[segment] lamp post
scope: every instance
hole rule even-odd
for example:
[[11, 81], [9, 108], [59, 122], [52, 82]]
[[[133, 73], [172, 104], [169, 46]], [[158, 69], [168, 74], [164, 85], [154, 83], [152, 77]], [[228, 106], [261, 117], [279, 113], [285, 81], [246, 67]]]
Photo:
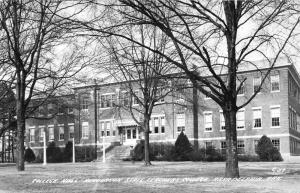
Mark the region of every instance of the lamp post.
[[75, 139], [73, 136], [73, 143], [72, 156], [72, 162], [75, 163]]
[[106, 160], [105, 155], [105, 135], [106, 137], [105, 133], [105, 131], [102, 139], [103, 145], [103, 162], [104, 164]]
[[44, 142], [43, 150], [44, 148], [43, 157], [43, 165], [46, 165], [47, 163], [46, 150], [46, 134], [44, 130], [43, 134]]

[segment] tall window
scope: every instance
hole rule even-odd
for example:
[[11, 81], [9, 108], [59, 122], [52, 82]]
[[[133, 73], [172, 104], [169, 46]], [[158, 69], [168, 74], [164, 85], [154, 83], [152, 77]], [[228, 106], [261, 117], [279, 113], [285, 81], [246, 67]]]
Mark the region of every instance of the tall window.
[[181, 114], [177, 114], [176, 117], [177, 132], [185, 131], [185, 114], [183, 113], [179, 113]]
[[101, 128], [100, 133], [101, 131], [101, 137], [104, 137], [105, 135], [105, 122], [100, 122], [100, 126]]
[[254, 93], [255, 92], [259, 92], [259, 88], [261, 84], [261, 77], [254, 77], [253, 82]]
[[262, 110], [260, 109], [253, 109], [253, 127], [256, 128], [261, 128], [262, 126]]
[[254, 147], [255, 153], [257, 150], [257, 148], [259, 140], [254, 140]]
[[225, 121], [223, 112], [220, 112], [220, 124], [221, 130], [225, 130]]
[[138, 103], [139, 91], [135, 91], [134, 93], [133, 100], [133, 105], [138, 105]]
[[45, 129], [44, 131], [44, 126], [40, 126], [39, 129], [39, 140], [42, 141], [44, 140], [44, 133]]
[[154, 133], [159, 133], [159, 118], [158, 117], [154, 117]]
[[69, 129], [69, 138], [72, 139], [74, 138], [74, 125], [72, 124], [70, 124], [68, 125]]
[[165, 133], [165, 118], [163, 115], [161, 118], [161, 133]]
[[106, 108], [113, 107], [115, 103], [115, 94], [103, 94], [101, 95], [100, 96], [100, 108]]
[[280, 125], [280, 107], [274, 107], [272, 108], [271, 109], [271, 126], [274, 127], [279, 127]]
[[73, 114], [73, 108], [72, 107], [68, 107], [68, 114]]
[[48, 115], [48, 116], [52, 116], [53, 112], [53, 110], [54, 108], [52, 103], [50, 103], [47, 105]]
[[54, 126], [48, 126], [49, 132], [49, 141], [53, 141], [54, 139]]
[[34, 142], [35, 140], [35, 129], [30, 129], [30, 142]]
[[274, 147], [278, 149], [279, 152], [280, 150], [280, 139], [273, 139], [271, 140], [274, 146]]
[[110, 136], [111, 124], [111, 122], [107, 121], [106, 122], [106, 136]]
[[244, 140], [238, 140], [237, 142], [237, 146], [238, 154], [244, 154], [245, 152], [245, 147]]
[[62, 125], [57, 126], [59, 127], [59, 140], [64, 140], [64, 126]]
[[[240, 91], [239, 89], [237, 94], [239, 95], [243, 95], [245, 92], [245, 85], [243, 82], [240, 88]], [[238, 89], [241, 83], [241, 81], [237, 81], [237, 86], [236, 84], [237, 89]]]
[[276, 75], [271, 75], [271, 91], [279, 91], [280, 89], [280, 83], [279, 74], [274, 74]]
[[122, 91], [120, 94], [120, 104], [124, 106], [128, 106], [129, 104], [129, 93], [125, 91]]
[[212, 131], [212, 112], [205, 112], [204, 115], [204, 121], [205, 127], [205, 131]]
[[83, 139], [87, 139], [89, 136], [89, 127], [88, 122], [83, 122], [82, 125], [82, 137]]
[[88, 109], [88, 97], [82, 97], [81, 100], [81, 110], [87, 111]]
[[245, 127], [245, 115], [244, 110], [239, 110], [236, 115], [237, 129], [244, 129]]
[[226, 141], [221, 141], [221, 152], [222, 154], [226, 154], [226, 149], [227, 145], [226, 147]]
[[41, 104], [38, 108], [38, 114], [37, 112], [38, 117], [42, 117], [44, 114], [44, 108]]

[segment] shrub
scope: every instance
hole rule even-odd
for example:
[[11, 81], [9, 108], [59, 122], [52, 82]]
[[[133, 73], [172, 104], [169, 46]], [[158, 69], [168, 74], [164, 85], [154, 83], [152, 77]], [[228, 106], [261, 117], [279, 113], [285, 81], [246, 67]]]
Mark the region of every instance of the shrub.
[[36, 158], [36, 157], [32, 149], [28, 147], [25, 151], [25, 153], [24, 157], [25, 161], [29, 162], [33, 162]]
[[189, 141], [186, 135], [182, 132], [181, 132], [177, 139], [175, 143], [175, 152], [174, 157], [175, 161], [189, 161], [189, 155], [193, 150], [192, 146]]
[[47, 162], [52, 163], [58, 163], [63, 161], [63, 156], [61, 151], [59, 147], [56, 147], [56, 146], [55, 142], [50, 142], [47, 147], [46, 151], [47, 157]]
[[258, 143], [256, 152], [259, 157], [261, 161], [282, 161], [282, 158], [280, 152], [274, 146], [271, 141], [267, 136], [263, 135], [259, 141]]
[[95, 151], [95, 147], [91, 146], [84, 146], [80, 147], [75, 147], [75, 150], [76, 162], [88, 162], [93, 161], [96, 157]]
[[72, 161], [73, 147], [73, 143], [70, 141], [66, 143], [63, 155], [63, 160], [66, 162], [70, 162]]
[[238, 155], [238, 159], [239, 161], [254, 162], [259, 162], [260, 160], [260, 158], [256, 155]]

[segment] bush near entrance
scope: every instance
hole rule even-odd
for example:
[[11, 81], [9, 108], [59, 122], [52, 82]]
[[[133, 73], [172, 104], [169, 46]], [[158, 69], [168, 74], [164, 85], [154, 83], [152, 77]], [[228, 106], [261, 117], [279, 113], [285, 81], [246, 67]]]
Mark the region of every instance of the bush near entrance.
[[261, 161], [281, 161], [283, 160], [280, 153], [276, 147], [275, 148], [271, 140], [265, 135], [263, 135], [259, 141], [257, 145], [257, 147], [256, 152], [259, 157]]
[[25, 153], [24, 157], [25, 161], [30, 162], [31, 162], [35, 161], [36, 157], [32, 149], [28, 147], [25, 151]]

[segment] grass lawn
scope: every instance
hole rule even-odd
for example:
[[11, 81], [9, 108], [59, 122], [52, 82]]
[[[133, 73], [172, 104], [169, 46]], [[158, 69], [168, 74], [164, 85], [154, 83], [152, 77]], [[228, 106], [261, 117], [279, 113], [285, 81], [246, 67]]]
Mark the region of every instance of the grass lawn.
[[295, 192], [300, 192], [300, 163], [289, 163], [279, 162], [275, 163], [269, 162], [240, 162], [240, 174], [242, 178], [240, 181], [227, 181], [223, 178], [225, 165], [224, 162], [215, 162], [211, 163], [207, 162], [152, 162], [154, 166], [145, 167], [142, 162], [137, 162], [133, 163], [129, 162], [111, 163], [92, 162], [90, 163], [79, 163], [73, 164], [69, 163], [59, 164], [49, 164], [45, 166], [38, 164], [26, 164], [26, 171], [21, 172], [17, 172], [15, 166], [9, 165], [0, 165], [0, 192], [24, 192], [28, 193], [35, 192], [55, 192], [59, 193], [76, 192], [80, 193], [85, 192], [107, 192], [112, 193], [116, 192], [145, 193], [163, 192], [172, 193], [211, 192], [217, 192], [228, 193], [237, 192], [246, 193], [263, 192], [267, 193], [272, 192], [282, 192], [286, 193]]

